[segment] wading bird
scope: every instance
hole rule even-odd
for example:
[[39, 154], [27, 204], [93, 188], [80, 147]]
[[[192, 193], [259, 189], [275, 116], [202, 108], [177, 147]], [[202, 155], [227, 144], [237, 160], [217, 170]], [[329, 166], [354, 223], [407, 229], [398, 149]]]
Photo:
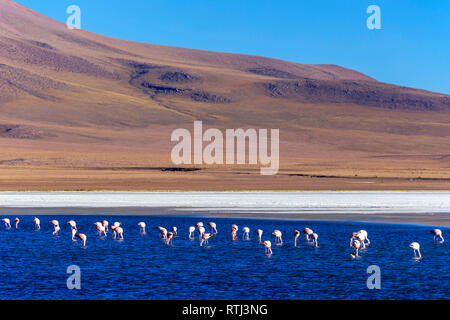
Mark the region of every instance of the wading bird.
[[15, 229], [18, 229], [18, 226], [20, 222], [20, 219], [16, 217], [15, 220]]
[[116, 227], [115, 230], [119, 239], [122, 240], [124, 239], [123, 233], [124, 231], [122, 227]]
[[211, 233], [218, 234], [217, 227], [216, 223], [213, 222], [209, 222], [208, 225], [211, 229]]
[[310, 241], [310, 238], [314, 232], [313, 231], [312, 229], [306, 227], [306, 229], [305, 227], [302, 231], [305, 235], [307, 241]]
[[276, 230], [271, 234], [275, 236], [275, 244], [282, 245], [283, 243], [282, 239], [282, 235], [281, 231], [277, 230]]
[[76, 236], [77, 232], [75, 229], [71, 229], [72, 239], [72, 241], [76, 241], [75, 236]]
[[51, 220], [50, 223], [53, 224], [54, 228], [53, 236], [54, 235], [58, 235], [58, 233], [60, 230], [59, 222], [56, 220]]
[[78, 232], [77, 236], [82, 242], [82, 248], [86, 248], [86, 244], [87, 236], [85, 234], [79, 233]]
[[238, 226], [236, 225], [232, 225], [231, 231], [232, 239], [233, 241], [237, 240], [237, 236]]
[[297, 247], [297, 240], [299, 237], [301, 233], [299, 232], [301, 231], [295, 230], [294, 233], [294, 247]]
[[172, 231], [175, 237], [176, 235], [177, 237], [177, 229], [178, 231], [177, 227], [173, 226], [175, 227], [172, 227]]
[[[420, 251], [420, 244], [417, 242], [413, 242], [408, 246], [414, 250], [414, 257], [418, 259], [420, 259], [422, 257]], [[417, 251], [417, 255], [416, 253]]]
[[318, 235], [317, 233], [313, 233], [312, 237], [313, 241], [312, 239], [312, 243], [317, 249], [318, 247]]
[[206, 231], [204, 227], [203, 226], [199, 226], [201, 227], [198, 227], [199, 239], [201, 240], [203, 235]]
[[102, 232], [105, 237], [107, 237], [105, 228], [101, 222], [95, 222], [94, 224], [96, 229], [97, 229], [99, 235], [101, 236], [102, 234]]
[[4, 221], [5, 225], [6, 230], [7, 229], [10, 229], [11, 227], [10, 219], [6, 218], [3, 218], [2, 221]]
[[159, 237], [164, 240], [168, 239], [167, 238], [167, 236], [168, 232], [166, 228], [160, 226], [156, 228], [159, 230]]
[[203, 246], [203, 244], [209, 245], [209, 239], [214, 235], [211, 233], [205, 233], [202, 235], [202, 239], [200, 245], [201, 246]]
[[262, 241], [262, 238], [263, 230], [259, 229], [255, 231], [257, 235], [258, 239], [258, 241], [261, 245]]
[[195, 228], [194, 226], [190, 226], [189, 229], [189, 239], [193, 239], [194, 237], [193, 233], [195, 232]]
[[145, 222], [139, 222], [138, 225], [140, 228], [140, 230], [141, 234], [145, 234], [146, 232], [146, 226]]
[[35, 229], [38, 230], [40, 230], [40, 218], [39, 220], [36, 216], [33, 221], [34, 221], [35, 225]]
[[103, 227], [105, 228], [105, 232], [109, 232], [108, 231], [109, 222], [107, 220], [103, 220], [102, 223]]
[[246, 240], [250, 240], [250, 235], [249, 237], [250, 231], [251, 230], [247, 227], [244, 227], [243, 230], [243, 239]]
[[370, 245], [370, 240], [368, 239], [368, 235], [367, 231], [363, 230], [359, 230], [361, 231], [355, 232], [354, 231], [353, 236], [359, 239], [361, 242], [362, 249], [365, 249], [366, 247], [366, 242], [367, 240], [367, 245]]
[[167, 235], [166, 243], [167, 245], [171, 245], [172, 244], [173, 246], [173, 240], [174, 234], [171, 232], [170, 231]]
[[352, 238], [350, 246], [355, 249], [355, 254], [351, 253], [351, 256], [354, 258], [359, 257], [359, 250], [361, 246], [361, 241], [356, 238]]
[[430, 231], [434, 236], [433, 239], [435, 242], [437, 239], [438, 236], [441, 240], [440, 243], [443, 243], [444, 241], [444, 239], [442, 235], [442, 231], [439, 229], [434, 229]]
[[71, 228], [72, 229], [77, 230], [77, 226], [75, 221], [73, 220], [71, 220], [67, 222]]
[[271, 245], [272, 247], [272, 245], [270, 241], [264, 241], [263, 243], [265, 247], [265, 253], [271, 255], [272, 253]]

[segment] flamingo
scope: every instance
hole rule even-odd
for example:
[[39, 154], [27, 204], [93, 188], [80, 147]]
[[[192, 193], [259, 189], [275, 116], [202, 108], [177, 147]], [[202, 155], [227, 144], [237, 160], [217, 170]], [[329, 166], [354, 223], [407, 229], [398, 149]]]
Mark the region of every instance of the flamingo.
[[365, 241], [367, 241], [367, 247], [369, 244], [370, 246], [370, 240], [368, 239], [368, 235], [367, 231], [363, 230], [361, 230], [357, 232], [358, 238], [361, 240], [363, 249], [366, 247], [366, 245]]
[[106, 232], [105, 228], [101, 222], [95, 222], [94, 224], [97, 230], [99, 235], [101, 236], [102, 232], [106, 238]]
[[232, 239], [233, 241], [237, 240], [237, 236], [238, 226], [234, 224], [233, 223], [231, 231]]
[[444, 239], [442, 235], [442, 231], [439, 229], [434, 229], [430, 231], [434, 235], [433, 240], [436, 241], [436, 239], [438, 236], [441, 240], [440, 243], [443, 243], [444, 241]]
[[173, 226], [175, 227], [172, 227], [172, 231], [175, 236], [177, 236], [177, 229], [178, 231], [177, 227]]
[[36, 216], [33, 221], [35, 224], [35, 228], [36, 230], [40, 230], [40, 218], [39, 220]]
[[198, 222], [196, 225], [197, 228], [202, 227], [204, 227], [204, 224], [202, 222]]
[[15, 228], [18, 229], [18, 224], [19, 226], [20, 219], [16, 217], [15, 220]]
[[116, 239], [117, 235], [116, 228], [117, 230], [117, 227], [113, 225], [111, 225], [110, 228], [113, 233], [113, 238]]
[[82, 248], [86, 248], [86, 244], [87, 236], [85, 234], [79, 233], [78, 232], [77, 236], [82, 242]]
[[[418, 259], [422, 258], [420, 251], [420, 244], [417, 242], [413, 242], [408, 246], [414, 250], [414, 257]], [[417, 251], [417, 255], [416, 253]]]
[[214, 235], [211, 233], [203, 233], [201, 241], [200, 246], [203, 246], [204, 242], [206, 245], [210, 245], [209, 244], [208, 240]]
[[115, 231], [117, 234], [120, 240], [123, 240], [124, 239], [123, 232], [124, 232], [122, 227], [117, 227], [116, 226]]
[[312, 229], [306, 227], [306, 229], [305, 227], [302, 231], [306, 236], [306, 240], [309, 241], [310, 241], [310, 235], [311, 237], [313, 233], [314, 233]]
[[138, 225], [140, 228], [140, 232], [143, 234], [147, 233], [146, 232], [146, 226], [145, 222], [139, 222]]
[[167, 229], [166, 229], [162, 227], [157, 227], [157, 228], [159, 231], [160, 232], [159, 237], [164, 240], [168, 239], [167, 238], [167, 233], [168, 235]]
[[105, 232], [109, 232], [108, 231], [109, 222], [107, 220], [103, 220], [102, 223], [103, 227], [105, 228]]
[[[365, 249], [366, 247], [365, 240], [369, 240], [367, 238], [367, 232], [363, 230], [357, 232], [353, 232], [350, 236], [350, 247], [352, 244], [352, 240], [354, 239], [358, 239], [360, 242], [362, 249]], [[370, 244], [370, 240], [369, 243], [366, 245]]]
[[201, 226], [198, 228], [199, 238], [201, 241], [202, 237], [206, 230], [205, 229], [203, 226]]
[[313, 241], [314, 242], [312, 242], [315, 247], [318, 248], [318, 235], [317, 233], [313, 233], [312, 237]]
[[244, 227], [243, 230], [243, 239], [248, 240], [250, 240], [249, 233], [250, 235], [250, 229], [248, 227]]
[[114, 222], [114, 224], [113, 224], [116, 228], [121, 226], [123, 224], [120, 222]]
[[3, 220], [5, 224], [5, 228], [8, 229], [12, 228], [11, 227], [10, 219], [6, 218], [1, 219]]
[[53, 224], [54, 228], [53, 236], [54, 235], [58, 235], [58, 233], [60, 230], [59, 222], [56, 220], [51, 220], [50, 223]]
[[301, 233], [299, 232], [301, 231], [295, 230], [294, 233], [294, 246], [297, 247], [297, 240], [299, 237]]
[[360, 240], [356, 239], [357, 238], [352, 238], [351, 243], [351, 247], [355, 249], [355, 254], [351, 253], [351, 256], [354, 258], [359, 257], [359, 250], [361, 246], [361, 244]]
[[258, 239], [259, 244], [260, 243], [262, 242], [261, 237], [262, 239], [263, 230], [259, 229], [255, 231], [257, 235]]
[[282, 235], [281, 231], [277, 230], [276, 230], [271, 234], [275, 236], [275, 244], [277, 244], [282, 245], [283, 243], [282, 239]]
[[73, 220], [67, 222], [70, 226], [71, 228], [77, 230], [76, 222]]
[[208, 225], [214, 233], [214, 234], [218, 234], [217, 227], [216, 223], [212, 222], [209, 222]]
[[265, 247], [265, 253], [269, 255], [273, 254], [272, 253], [271, 245], [272, 247], [272, 245], [270, 241], [264, 241], [263, 243]]
[[173, 246], [173, 240], [174, 234], [171, 232], [170, 231], [167, 235], [166, 244], [168, 245], [172, 244]]
[[190, 226], [189, 229], [189, 239], [193, 239], [194, 238], [193, 233], [195, 232], [195, 228], [194, 226]]
[[72, 241], [76, 241], [75, 236], [76, 236], [77, 232], [75, 229], [71, 229], [72, 239]]

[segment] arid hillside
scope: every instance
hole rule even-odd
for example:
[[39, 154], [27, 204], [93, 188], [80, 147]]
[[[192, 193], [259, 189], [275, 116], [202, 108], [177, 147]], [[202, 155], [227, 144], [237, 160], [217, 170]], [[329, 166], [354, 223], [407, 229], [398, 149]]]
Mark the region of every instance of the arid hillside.
[[[356, 71], [333, 65], [308, 65], [254, 56], [202, 51], [117, 40], [81, 30], [70, 30], [64, 25], [9, 0], [0, 0], [0, 158], [0, 190], [361, 190], [384, 189], [450, 189], [450, 96], [426, 91], [382, 83]], [[206, 128], [280, 128], [280, 171], [278, 175], [263, 177], [256, 166], [193, 166], [177, 167], [170, 161], [171, 133], [176, 128], [192, 129], [194, 120], [202, 120]]]

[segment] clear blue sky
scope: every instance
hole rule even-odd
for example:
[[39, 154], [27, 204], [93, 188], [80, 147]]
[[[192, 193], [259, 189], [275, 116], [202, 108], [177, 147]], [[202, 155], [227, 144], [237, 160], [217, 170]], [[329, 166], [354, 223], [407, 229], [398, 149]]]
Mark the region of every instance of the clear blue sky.
[[[450, 94], [450, 0], [442, 0], [298, 0], [132, 0], [126, 1], [120, 0], [16, 0], [24, 5], [62, 22], [67, 20], [66, 7], [72, 4], [80, 6], [82, 13], [82, 29], [117, 38], [150, 43], [216, 51], [258, 55], [311, 64], [335, 64], [355, 69], [373, 77], [380, 81]], [[381, 7], [381, 30], [369, 30], [366, 26], [367, 15], [366, 10], [371, 3]]]

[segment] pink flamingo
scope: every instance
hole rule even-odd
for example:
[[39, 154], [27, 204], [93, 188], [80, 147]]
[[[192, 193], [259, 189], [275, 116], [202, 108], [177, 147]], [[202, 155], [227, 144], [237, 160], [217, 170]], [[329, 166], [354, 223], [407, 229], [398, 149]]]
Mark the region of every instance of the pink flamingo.
[[174, 234], [171, 232], [170, 231], [167, 235], [166, 243], [167, 245], [171, 245], [172, 244], [173, 246], [173, 240]]
[[317, 249], [318, 247], [318, 235], [317, 233], [313, 233], [312, 238], [313, 239], [312, 243]]
[[139, 222], [138, 225], [140, 228], [140, 230], [141, 234], [145, 234], [146, 232], [146, 226], [145, 222]]
[[203, 235], [206, 231], [204, 227], [203, 226], [199, 226], [198, 228], [199, 238], [201, 240]]
[[275, 244], [282, 245], [283, 243], [282, 239], [282, 235], [281, 231], [277, 230], [276, 230], [272, 233], [275, 237]]
[[11, 227], [10, 219], [6, 218], [3, 218], [2, 221], [4, 221], [5, 224], [5, 228], [9, 230]]
[[218, 234], [217, 227], [216, 223], [212, 222], [209, 222], [208, 225], [214, 233], [214, 234]]
[[235, 225], [232, 225], [231, 233], [232, 237], [233, 242], [234, 241], [237, 240], [237, 236], [238, 226], [234, 224]]
[[16, 217], [15, 220], [15, 229], [18, 229], [18, 224], [19, 226], [20, 219]]
[[77, 233], [77, 230], [73, 229], [71, 229], [72, 239], [72, 241], [76, 241], [75, 237]]
[[306, 227], [306, 229], [305, 227], [302, 231], [306, 236], [306, 240], [309, 241], [310, 241], [310, 238], [314, 232], [313, 231], [312, 229]]
[[109, 232], [108, 231], [109, 222], [107, 220], [103, 220], [102, 223], [103, 227], [105, 228], [105, 232]]
[[77, 236], [82, 242], [82, 248], [86, 248], [86, 246], [87, 236], [85, 234], [79, 233], [78, 232]]
[[36, 216], [33, 221], [35, 224], [35, 228], [36, 230], [40, 230], [40, 218], [39, 220]]
[[122, 227], [117, 227], [116, 226], [115, 231], [117, 234], [119, 239], [122, 240], [124, 239], [123, 233], [124, 231]]
[[433, 239], [434, 241], [438, 240], [435, 238], [439, 237], [441, 239], [440, 243], [443, 243], [444, 241], [444, 239], [442, 235], [442, 231], [439, 229], [434, 229], [430, 231], [434, 235]]
[[189, 239], [193, 239], [194, 238], [193, 233], [195, 232], [195, 228], [194, 226], [190, 226], [189, 229]]
[[203, 246], [204, 242], [207, 245], [209, 245], [209, 239], [214, 235], [211, 233], [205, 233], [202, 235], [202, 239], [200, 245], [201, 246]]
[[[420, 244], [417, 242], [413, 242], [408, 246], [414, 250], [414, 257], [417, 259], [421, 259], [422, 257], [420, 251]], [[417, 251], [417, 255], [416, 253]]]
[[167, 238], [167, 233], [168, 235], [167, 229], [166, 229], [162, 227], [157, 227], [157, 228], [159, 231], [160, 232], [159, 237], [164, 240], [168, 239]]
[[250, 240], [250, 235], [249, 237], [250, 231], [251, 230], [247, 227], [244, 227], [243, 230], [243, 239], [246, 240]]
[[299, 232], [301, 231], [295, 230], [294, 233], [294, 246], [297, 247], [297, 240], [299, 237], [301, 233]]
[[271, 250], [272, 245], [270, 241], [264, 241], [263, 243], [265, 247], [265, 253], [269, 255], [273, 254], [272, 253], [272, 248]]
[[95, 222], [94, 224], [96, 229], [97, 229], [99, 235], [101, 236], [102, 234], [103, 233], [106, 238], [106, 232], [105, 228], [101, 222]]
[[59, 222], [56, 220], [51, 220], [50, 223], [53, 224], [54, 228], [53, 236], [54, 235], [58, 235], [58, 233], [60, 230]]
[[359, 257], [359, 250], [361, 246], [361, 244], [360, 240], [356, 239], [357, 238], [352, 238], [351, 243], [351, 247], [355, 249], [355, 254], [351, 253], [351, 256], [354, 258]]
[[78, 230], [77, 229], [76, 222], [73, 220], [67, 222], [71, 228], [72, 229]]
[[257, 235], [258, 239], [258, 241], [261, 245], [262, 241], [262, 238], [263, 230], [259, 229], [255, 231]]
[[110, 228], [113, 233], [113, 238], [116, 239], [117, 235], [116, 229], [118, 228], [114, 225], [111, 225]]

